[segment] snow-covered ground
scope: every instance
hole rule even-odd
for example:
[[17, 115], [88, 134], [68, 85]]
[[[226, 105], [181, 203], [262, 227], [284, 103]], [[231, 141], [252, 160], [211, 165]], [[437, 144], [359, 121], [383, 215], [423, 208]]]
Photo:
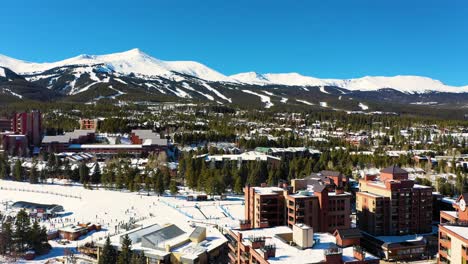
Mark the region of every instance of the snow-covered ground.
[[[174, 223], [182, 228], [189, 227], [191, 223], [202, 224], [216, 224], [228, 227], [237, 227], [240, 219], [244, 219], [244, 212], [243, 199], [238, 197], [229, 197], [225, 200], [219, 201], [189, 202], [183, 196], [177, 197], [159, 197], [155, 195], [148, 196], [146, 192], [138, 193], [131, 193], [124, 191], [113, 191], [101, 189], [89, 190], [77, 185], [68, 186], [56, 184], [39, 184], [33, 185], [26, 183], [0, 180], [0, 212], [14, 214], [15, 212], [4, 205], [20, 201], [63, 205], [65, 212], [62, 217], [58, 217], [41, 223], [49, 229], [56, 229], [74, 223], [80, 222], [84, 223], [88, 222], [101, 224], [104, 230], [90, 234], [78, 241], [63, 246], [54, 241], [50, 242], [54, 249], [48, 255], [42, 256], [33, 263], [45, 263], [45, 261], [58, 256], [63, 256], [65, 248], [78, 246], [90, 241], [96, 241], [104, 238], [108, 235], [123, 231], [118, 229], [119, 224], [129, 222], [131, 218], [137, 219], [138, 224], [148, 225], [157, 223], [161, 224]], [[216, 235], [216, 229], [209, 231]]]
[[323, 107], [328, 107], [328, 103], [326, 102], [320, 102], [320, 106]]
[[323, 93], [330, 94], [330, 93], [326, 91], [324, 86], [320, 86], [320, 91]]
[[296, 99], [297, 102], [303, 103], [307, 105], [314, 105], [314, 104], [307, 101], [303, 100]]
[[271, 101], [271, 98], [268, 96], [264, 95], [248, 90], [241, 90], [245, 93], [246, 93], [258, 96], [260, 97], [261, 102], [265, 103], [265, 108], [269, 108], [273, 106], [274, 105]]
[[369, 108], [369, 107], [361, 102], [360, 102], [358, 106], [363, 110], [368, 110]]

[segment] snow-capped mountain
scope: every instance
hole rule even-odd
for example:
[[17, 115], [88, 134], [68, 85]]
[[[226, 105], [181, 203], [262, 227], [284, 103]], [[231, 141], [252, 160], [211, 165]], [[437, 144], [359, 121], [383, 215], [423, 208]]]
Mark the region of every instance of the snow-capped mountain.
[[415, 76], [403, 76], [385, 77], [375, 76], [377, 77], [367, 76], [362, 78], [348, 79], [322, 79], [311, 77], [301, 75], [297, 73], [261, 74], [253, 72], [249, 72], [232, 75], [230, 77], [240, 82], [249, 84], [264, 85], [272, 85], [277, 84], [291, 86], [333, 86], [342, 88], [353, 91], [375, 91], [380, 89], [391, 88], [406, 93], [446, 92], [449, 93], [464, 93], [468, 92], [468, 86], [464, 86], [458, 87], [446, 85], [439, 81], [427, 77]]
[[415, 76], [367, 77], [352, 79], [323, 79], [301, 75], [297, 73], [263, 74], [250, 72], [227, 76], [200, 63], [189, 61], [165, 61], [157, 59], [137, 49], [133, 49], [125, 52], [103, 55], [81, 55], [57, 62], [43, 63], [27, 62], [0, 55], [0, 103], [16, 100], [38, 100], [42, 101], [61, 100], [86, 103], [96, 103], [102, 100], [150, 102], [207, 102], [221, 105], [232, 104], [265, 108], [288, 107], [300, 107], [350, 111], [371, 111], [397, 112], [401, 110], [408, 111], [408, 107], [426, 113], [428, 108], [448, 109], [459, 111], [468, 108], [468, 86], [459, 87], [449, 86], [431, 78]]
[[0, 66], [8, 68], [21, 75], [31, 75], [35, 73], [44, 72], [55, 68], [80, 65], [84, 66], [103, 65], [103, 68], [125, 75], [132, 74], [146, 76], [156, 76], [179, 80], [184, 79], [182, 75], [186, 75], [213, 82], [219, 82], [240, 83], [258, 85], [312, 86], [334, 86], [353, 91], [373, 91], [386, 88], [391, 88], [406, 93], [446, 92], [451, 93], [463, 93], [468, 92], [468, 86], [457, 87], [446, 85], [439, 81], [427, 77], [413, 76], [376, 77], [370, 76], [352, 79], [322, 79], [303, 75], [296, 73], [271, 73], [261, 74], [253, 72], [248, 72], [227, 76], [202, 64], [192, 61], [165, 61], [157, 59], [137, 49], [133, 49], [128, 51], [104, 55], [82, 55], [56, 62], [44, 63], [27, 62], [0, 55]]
[[81, 55], [68, 59], [56, 62], [48, 63], [38, 63], [28, 62], [11, 58], [0, 54], [0, 65], [9, 68], [19, 74], [28, 74], [46, 71], [54, 68], [75, 65], [90, 65], [103, 64], [108, 68], [123, 74], [136, 74], [152, 76], [161, 76], [169, 78], [174, 75], [173, 72], [176, 72], [211, 81], [232, 81], [231, 79], [216, 71], [200, 63], [192, 61], [163, 61], [152, 57], [138, 49], [133, 49], [128, 51], [105, 55]]

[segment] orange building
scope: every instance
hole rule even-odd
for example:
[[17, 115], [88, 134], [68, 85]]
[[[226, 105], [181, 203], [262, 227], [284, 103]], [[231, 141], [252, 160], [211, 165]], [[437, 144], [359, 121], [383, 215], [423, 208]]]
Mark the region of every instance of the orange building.
[[468, 197], [468, 193], [463, 193], [457, 200], [453, 206], [457, 211], [441, 211], [439, 230], [439, 254], [438, 263], [444, 264], [449, 263], [455, 264], [459, 263], [463, 264], [468, 263], [468, 211], [466, 207]]

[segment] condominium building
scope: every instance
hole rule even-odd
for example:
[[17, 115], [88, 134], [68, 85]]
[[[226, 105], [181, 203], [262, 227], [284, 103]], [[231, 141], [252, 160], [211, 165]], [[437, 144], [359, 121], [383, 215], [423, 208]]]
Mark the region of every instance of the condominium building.
[[321, 181], [317, 181], [313, 185], [309, 185], [304, 189], [292, 194], [291, 188], [267, 187], [246, 187], [244, 191], [245, 195], [245, 218], [252, 228], [261, 228], [285, 225], [291, 227], [296, 224], [305, 224], [312, 227], [316, 232], [333, 232], [337, 229], [345, 229], [350, 228], [351, 224], [351, 194], [344, 192], [342, 188], [334, 188], [334, 190], [330, 190], [330, 185]]
[[245, 218], [250, 223], [252, 228], [261, 228], [285, 225], [285, 209], [284, 205], [285, 201], [285, 196], [287, 196], [287, 190], [277, 187], [250, 187], [248, 186], [244, 188], [245, 202]]
[[337, 264], [379, 264], [379, 259], [375, 256], [365, 251], [360, 247], [358, 238], [353, 245], [342, 244], [342, 238], [338, 238], [339, 235], [333, 235], [329, 233], [317, 233], [309, 226], [302, 224], [296, 224], [291, 227], [281, 226], [268, 228], [240, 230], [225, 230], [225, 235], [228, 241], [228, 259], [230, 264], [252, 263], [261, 264], [275, 263], [280, 264], [287, 264], [291, 263], [298, 264], [324, 263]]
[[36, 146], [40, 146], [41, 141], [42, 125], [42, 116], [40, 111], [35, 110], [30, 112], [16, 113], [13, 115], [12, 122], [12, 129], [15, 134], [24, 135], [28, 138], [29, 144]]
[[432, 188], [426, 186], [418, 185], [412, 180], [408, 180], [408, 172], [396, 166], [392, 166], [381, 170], [379, 180], [375, 175], [371, 176], [366, 176], [359, 181], [360, 190], [356, 195], [357, 225], [360, 229], [374, 236], [403, 235], [412, 234], [429, 233], [432, 229], [431, 225], [432, 221]]
[[459, 264], [457, 263], [463, 264], [468, 263], [468, 211], [466, 207], [468, 196], [468, 192], [459, 197], [453, 206], [456, 211], [441, 211], [440, 217], [439, 234], [438, 238], [439, 240], [439, 254], [438, 263], [443, 264]]

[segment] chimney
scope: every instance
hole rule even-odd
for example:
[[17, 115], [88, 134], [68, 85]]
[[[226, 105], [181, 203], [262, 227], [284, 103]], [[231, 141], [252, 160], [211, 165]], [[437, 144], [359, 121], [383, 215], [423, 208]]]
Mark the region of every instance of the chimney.
[[272, 244], [273, 245], [265, 245], [261, 250], [263, 254], [263, 259], [268, 260], [270, 258], [274, 258], [276, 254], [276, 246]]
[[353, 247], [353, 254], [354, 258], [360, 261], [363, 261], [365, 258], [365, 254], [364, 250], [359, 246], [357, 245]]
[[308, 226], [304, 224], [296, 224], [294, 225], [293, 226], [293, 240], [295, 244], [304, 249], [305, 248], [310, 248], [314, 245], [314, 241], [313, 236], [314, 236], [313, 232], [313, 228]]
[[250, 240], [251, 244], [251, 248], [253, 249], [257, 249], [262, 248], [265, 246], [265, 237], [261, 236], [259, 237], [252, 236], [247, 239]]
[[324, 251], [325, 259], [325, 263], [337, 264], [342, 263], [343, 263], [342, 256], [342, 249], [337, 247], [333, 247], [328, 249]]
[[240, 230], [246, 230], [251, 229], [251, 221], [249, 220], [240, 220]]

